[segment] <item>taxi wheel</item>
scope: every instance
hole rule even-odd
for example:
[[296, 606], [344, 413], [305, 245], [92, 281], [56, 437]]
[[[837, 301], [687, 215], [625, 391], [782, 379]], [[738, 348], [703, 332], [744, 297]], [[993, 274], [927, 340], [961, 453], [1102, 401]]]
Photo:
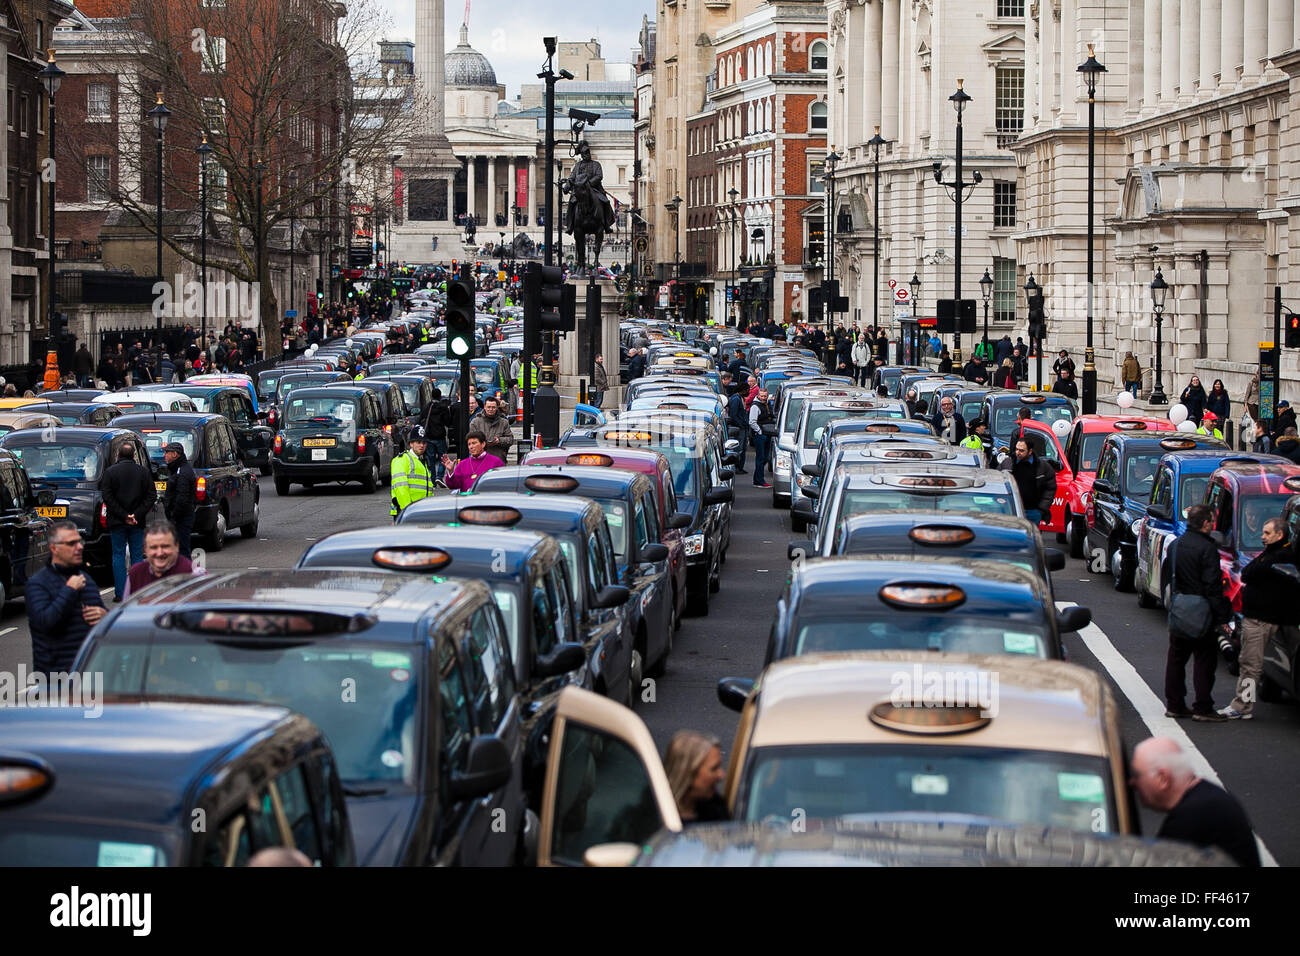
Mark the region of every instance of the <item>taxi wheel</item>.
[[801, 518], [792, 515], [791, 519], [791, 530], [797, 532], [804, 532], [807, 528], [807, 524], [805, 520]]
[[225, 536], [228, 529], [228, 523], [224, 508], [218, 510], [215, 523], [212, 531], [210, 535], [209, 550], [214, 551], [219, 551], [224, 548]]
[[278, 496], [289, 496], [292, 482], [285, 478], [275, 478], [275, 489]]
[[1140, 608], [1153, 608], [1157, 607], [1159, 602], [1143, 588], [1139, 587], [1137, 591], [1137, 602]]
[[1129, 566], [1130, 562], [1125, 560], [1122, 549], [1118, 548], [1112, 551], [1110, 563], [1115, 590], [1122, 592], [1132, 591], [1134, 586], [1134, 576], [1133, 569]]
[[260, 466], [260, 474], [263, 476], [268, 476], [272, 474], [272, 466], [268, 463]]
[[260, 501], [255, 501], [253, 507], [253, 516], [250, 523], [241, 526], [240, 531], [242, 536], [247, 539], [253, 539], [257, 537], [260, 520]]
[[1067, 512], [1065, 524], [1066, 528], [1065, 536], [1070, 557], [1080, 559], [1084, 558], [1084, 550], [1086, 531], [1082, 526], [1082, 519]]
[[378, 462], [372, 460], [369, 472], [362, 482], [363, 491], [368, 494], [372, 494], [376, 492], [379, 486], [380, 480], [380, 472]]

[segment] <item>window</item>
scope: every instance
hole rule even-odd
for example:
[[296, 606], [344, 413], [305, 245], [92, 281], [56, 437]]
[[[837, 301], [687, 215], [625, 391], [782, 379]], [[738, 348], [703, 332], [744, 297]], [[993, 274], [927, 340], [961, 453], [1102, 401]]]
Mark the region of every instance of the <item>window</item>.
[[825, 190], [825, 184], [822, 177], [825, 175], [825, 164], [824, 160], [809, 160], [809, 176], [808, 193], [813, 194], [822, 194]]
[[226, 40], [222, 37], [208, 37], [201, 58], [201, 72], [221, 72], [225, 70], [226, 64]]
[[809, 70], [815, 72], [825, 72], [828, 68], [828, 44], [823, 40], [819, 39], [814, 41], [810, 48], [809, 61]]
[[111, 85], [104, 83], [90, 83], [87, 88], [87, 113], [89, 119], [109, 119], [111, 115]]
[[[9, 86], [7, 92], [7, 126], [10, 131], [16, 129], [16, 119], [15, 115], [17, 102], [15, 94], [15, 87]], [[10, 195], [14, 194], [10, 189]]]
[[539, 570], [534, 570], [532, 582], [532, 605], [533, 627], [536, 644], [536, 652], [540, 657], [551, 653], [559, 639], [556, 633], [557, 616], [547, 586], [547, 576]]
[[452, 771], [463, 769], [471, 737], [473, 733], [471, 715], [464, 684], [454, 650], [448, 642], [440, 641], [438, 649], [439, 683], [442, 714], [442, 734], [439, 784], [443, 806], [451, 806], [450, 783]]
[[111, 181], [111, 157], [102, 155], [87, 156], [87, 198], [89, 202], [102, 203], [109, 201], [109, 192]]
[[764, 58], [765, 74], [770, 75], [774, 72], [773, 49], [772, 42], [768, 41], [765, 45], [764, 54]]
[[203, 113], [207, 131], [210, 136], [223, 134], [225, 128], [225, 104], [223, 98], [213, 97], [205, 97], [202, 102]]
[[1014, 323], [1016, 318], [1017, 284], [1016, 259], [994, 257], [994, 273], [993, 319], [997, 322]]
[[280, 799], [286, 822], [293, 836], [293, 845], [318, 866], [321, 861], [320, 837], [312, 807], [303, 767], [299, 765], [292, 768], [273, 782]]
[[19, 114], [18, 119], [20, 135], [27, 136], [29, 132], [30, 100], [28, 94], [24, 93], [20, 95], [19, 106]]
[[45, 43], [44, 26], [43, 20], [37, 18], [36, 23], [36, 50], [38, 53], [46, 49]]
[[1013, 228], [1016, 224], [1016, 183], [996, 182], [993, 184], [994, 202], [994, 228]]
[[494, 606], [485, 604], [474, 613], [469, 622], [466, 637], [463, 643], [463, 658], [474, 710], [480, 732], [492, 733], [507, 713], [514, 695], [513, 665], [498, 623], [499, 615]]
[[1024, 0], [996, 0], [996, 17], [1000, 19], [1021, 19], [1025, 17]]
[[816, 131], [826, 131], [828, 126], [828, 110], [826, 102], [817, 102], [812, 105], [810, 113], [810, 129]]
[[569, 578], [567, 564], [561, 560], [555, 564], [548, 576], [548, 584], [552, 606], [556, 609], [554, 619], [557, 641], [562, 642], [573, 642], [579, 640], [571, 631], [571, 622], [575, 619], [572, 604], [572, 595], [575, 589]]
[[1023, 127], [1024, 99], [1024, 67], [1001, 67], [996, 70], [995, 79], [995, 119], [998, 148], [1004, 148], [1017, 139]]

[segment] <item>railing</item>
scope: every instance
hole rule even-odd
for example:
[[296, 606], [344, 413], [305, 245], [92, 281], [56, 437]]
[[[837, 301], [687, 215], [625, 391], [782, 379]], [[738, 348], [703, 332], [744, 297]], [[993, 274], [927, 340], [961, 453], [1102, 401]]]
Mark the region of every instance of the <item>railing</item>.
[[102, 257], [102, 246], [100, 240], [86, 240], [56, 239], [54, 243], [56, 261], [99, 261]]
[[803, 247], [803, 252], [802, 263], [804, 268], [814, 268], [819, 269], [824, 267], [825, 250], [823, 245], [815, 244], [814, 245]]

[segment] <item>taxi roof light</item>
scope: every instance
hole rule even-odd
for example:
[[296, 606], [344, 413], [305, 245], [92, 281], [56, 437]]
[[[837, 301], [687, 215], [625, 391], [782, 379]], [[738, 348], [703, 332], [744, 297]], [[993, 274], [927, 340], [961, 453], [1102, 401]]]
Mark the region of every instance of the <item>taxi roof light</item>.
[[552, 493], [567, 493], [579, 488], [579, 482], [575, 477], [565, 475], [551, 476], [538, 475], [529, 477], [524, 480], [524, 485], [528, 490]]
[[912, 476], [902, 476], [895, 479], [897, 485], [907, 487], [942, 488], [954, 488], [959, 487], [958, 481], [952, 478], [930, 475]]
[[511, 526], [522, 520], [522, 513], [513, 507], [484, 507], [474, 506], [460, 509], [457, 513], [457, 520], [466, 524], [501, 526]]
[[929, 582], [897, 582], [882, 586], [879, 592], [880, 599], [888, 605], [903, 609], [921, 608], [930, 609], [952, 609], [966, 602], [966, 593], [959, 586]]
[[1188, 438], [1167, 438], [1160, 441], [1160, 448], [1168, 450], [1185, 450], [1195, 448], [1197, 444], [1195, 440]]
[[928, 525], [913, 528], [908, 534], [911, 539], [921, 544], [940, 545], [957, 545], [969, 543], [975, 538], [974, 532], [968, 528], [944, 525]]
[[422, 547], [390, 548], [377, 549], [372, 556], [372, 563], [380, 567], [401, 570], [441, 570], [452, 562], [452, 555], [440, 548]]
[[1041, 395], [1023, 395], [1019, 397], [1021, 402], [1027, 404], [1041, 404], [1045, 402], [1045, 397]]
[[1113, 423], [1116, 430], [1131, 431], [1137, 431], [1146, 430], [1148, 426], [1145, 422], [1129, 420], [1121, 420]]
[[0, 804], [14, 804], [34, 799], [48, 790], [54, 782], [53, 771], [42, 761], [26, 758], [4, 758], [0, 765]]
[[901, 427], [895, 424], [879, 423], [868, 425], [865, 430], [874, 433], [896, 433], [901, 431]]
[[868, 720], [882, 728], [910, 734], [937, 735], [964, 733], [980, 729], [991, 722], [991, 717], [986, 715], [979, 706], [970, 706], [958, 704], [946, 705], [908, 705], [886, 701], [876, 704], [868, 713]]
[[602, 436], [605, 440], [616, 441], [648, 441], [653, 439], [653, 435], [650, 432], [616, 431], [614, 432], [607, 432]]
[[572, 465], [608, 467], [612, 466], [614, 462], [613, 458], [606, 454], [594, 453], [581, 453], [579, 454], [571, 454], [566, 459], [566, 464]]
[[922, 449], [892, 448], [876, 449], [873, 445], [869, 450], [873, 457], [879, 457], [895, 459], [907, 459], [936, 460], [942, 456], [946, 458], [946, 453]]

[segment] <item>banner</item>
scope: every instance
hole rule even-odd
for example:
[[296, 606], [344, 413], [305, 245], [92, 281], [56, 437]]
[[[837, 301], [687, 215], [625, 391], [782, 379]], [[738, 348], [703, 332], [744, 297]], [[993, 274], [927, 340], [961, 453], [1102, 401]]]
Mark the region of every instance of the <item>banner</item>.
[[400, 168], [394, 167], [393, 176], [394, 185], [393, 189], [394, 201], [394, 221], [400, 224], [402, 221], [402, 213], [404, 201], [404, 176], [403, 172]]
[[521, 209], [521, 223], [522, 221], [522, 216], [526, 214], [528, 207], [528, 168], [525, 166], [516, 169], [516, 196], [515, 203]]

